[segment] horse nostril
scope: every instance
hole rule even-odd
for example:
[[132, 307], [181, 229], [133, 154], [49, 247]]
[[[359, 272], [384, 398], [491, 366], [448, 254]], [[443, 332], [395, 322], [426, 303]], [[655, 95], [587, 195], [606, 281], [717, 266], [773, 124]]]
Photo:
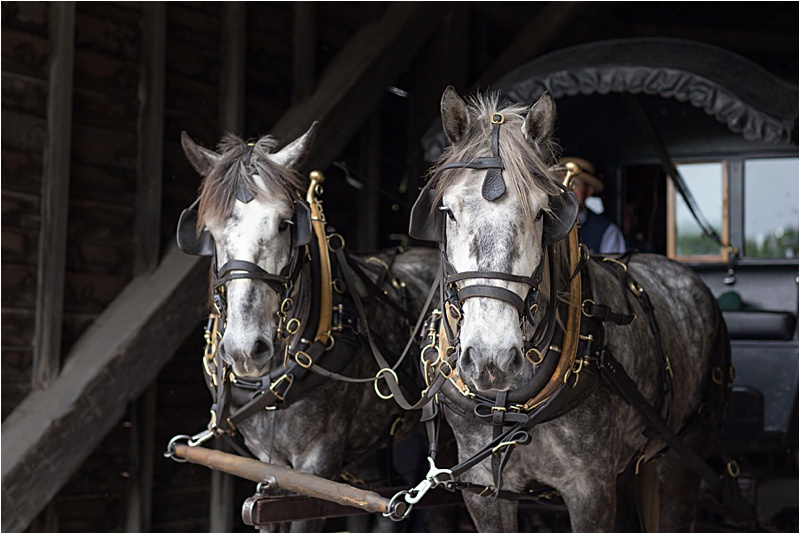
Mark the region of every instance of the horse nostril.
[[521, 350], [516, 347], [514, 347], [508, 350], [508, 362], [507, 372], [514, 374], [518, 373], [522, 370], [524, 363], [524, 357]]
[[470, 368], [474, 366], [474, 352], [472, 347], [466, 347], [462, 352], [460, 359], [461, 366], [465, 369]]
[[271, 341], [267, 339], [263, 338], [259, 338], [256, 342], [254, 347], [253, 354], [253, 358], [257, 360], [262, 359], [266, 359], [271, 357], [273, 352], [273, 345]]

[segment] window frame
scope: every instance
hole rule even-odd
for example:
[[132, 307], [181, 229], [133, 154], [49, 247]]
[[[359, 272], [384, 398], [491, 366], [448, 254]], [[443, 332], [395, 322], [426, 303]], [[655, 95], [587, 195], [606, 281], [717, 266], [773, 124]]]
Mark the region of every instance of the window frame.
[[[701, 263], [705, 264], [725, 262], [728, 260], [728, 249], [722, 245], [719, 250], [719, 254], [680, 255], [676, 253], [677, 241], [676, 215], [677, 199], [679, 194], [672, 180], [667, 179], [667, 257], [682, 263]], [[731, 195], [730, 160], [723, 158], [710, 158], [706, 159], [674, 162], [675, 166], [684, 165], [709, 164], [717, 163], [721, 165], [722, 175], [721, 193], [722, 213], [721, 227], [719, 229], [719, 236], [723, 243], [731, 243], [730, 237], [732, 225], [730, 210], [731, 204]]]

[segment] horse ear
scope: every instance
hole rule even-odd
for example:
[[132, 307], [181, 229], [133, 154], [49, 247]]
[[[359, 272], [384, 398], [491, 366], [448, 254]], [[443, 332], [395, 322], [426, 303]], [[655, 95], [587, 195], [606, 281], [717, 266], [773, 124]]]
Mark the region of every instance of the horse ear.
[[452, 86], [448, 86], [444, 92], [440, 104], [443, 128], [446, 135], [452, 144], [461, 139], [466, 132], [469, 126], [469, 116], [465, 101], [458, 94]]
[[314, 121], [309, 128], [304, 134], [287, 145], [277, 153], [269, 155], [269, 158], [278, 165], [288, 168], [295, 169], [301, 165], [314, 141], [317, 133], [318, 122]]
[[193, 141], [185, 131], [182, 131], [181, 138], [181, 142], [184, 152], [193, 168], [202, 176], [206, 176], [210, 171], [213, 166], [220, 159], [220, 155], [213, 151], [202, 147]]
[[551, 136], [554, 130], [556, 114], [555, 103], [553, 98], [549, 91], [545, 91], [529, 111], [523, 125], [523, 133], [528, 141], [533, 145], [537, 145]]

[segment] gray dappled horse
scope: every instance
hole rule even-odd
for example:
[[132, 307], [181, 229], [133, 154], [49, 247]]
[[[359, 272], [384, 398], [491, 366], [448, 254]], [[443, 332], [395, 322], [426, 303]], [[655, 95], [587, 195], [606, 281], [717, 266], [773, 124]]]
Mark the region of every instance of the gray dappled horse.
[[[199, 146], [184, 133], [181, 143], [192, 166], [203, 176], [198, 210], [185, 212], [193, 227], [179, 229], [179, 243], [190, 253], [213, 256], [212, 288], [216, 307], [222, 311], [221, 335], [216, 350], [237, 381], [218, 396], [229, 395], [231, 405], [220, 418], [232, 417], [249, 450], [261, 460], [331, 479], [347, 464], [376, 445], [402, 411], [394, 400], [379, 399], [372, 384], [378, 368], [364, 337], [366, 327], [351, 296], [359, 295], [375, 341], [396, 359], [409, 339], [411, 317], [419, 316], [438, 264], [435, 252], [429, 249], [385, 252], [368, 259], [352, 258], [365, 278], [342, 279], [343, 266], [334, 264], [327, 312], [334, 331], [322, 332], [323, 343], [314, 340], [315, 330], [306, 328], [326, 312], [319, 301], [320, 267], [308, 258], [329, 252], [312, 247], [319, 236], [312, 232], [310, 220], [320, 223], [321, 214], [312, 215], [304, 194], [309, 182], [296, 172], [315, 135], [316, 123], [302, 136], [273, 154], [276, 142], [267, 135], [251, 145], [230, 134], [222, 139], [217, 152]], [[359, 383], [322, 380], [313, 371], [320, 368], [352, 377], [374, 377]], [[292, 523], [293, 532], [321, 528], [321, 522]], [[412, 356], [397, 374], [416, 365]], [[259, 399], [271, 396], [274, 404], [258, 405]], [[366, 287], [374, 283], [380, 295]], [[409, 310], [405, 316], [398, 311], [398, 306]], [[316, 386], [302, 388], [309, 379]], [[228, 372], [219, 373], [224, 384]]]
[[[499, 104], [497, 95], [480, 95], [466, 102], [450, 86], [441, 99], [443, 128], [451, 144], [431, 171], [433, 175], [412, 214], [411, 236], [442, 242], [442, 257], [448, 290], [449, 344], [457, 375], [451, 379], [461, 391], [448, 398], [446, 417], [456, 436], [462, 466], [494, 443], [492, 454], [464, 473], [463, 479], [490, 491], [463, 493], [478, 530], [517, 532], [517, 501], [490, 497], [498, 489], [522, 494], [535, 482], [557, 489], [567, 506], [573, 531], [612, 531], [615, 527], [617, 477], [631, 464], [647, 464], [655, 457], [660, 490], [660, 531], [688, 531], [693, 523], [700, 478], [671, 450], [658, 458], [664, 442], [646, 437], [644, 418], [602, 381], [597, 371], [606, 355], [612, 354], [675, 432], [687, 427], [685, 442], [702, 456], [709, 442], [708, 428], [702, 425], [686, 426], [713, 388], [712, 374], [728, 374], [729, 344], [722, 316], [710, 291], [689, 269], [662, 256], [638, 253], [611, 262], [577, 255], [577, 234], [570, 230], [576, 211], [575, 197], [562, 186], [555, 165], [558, 150], [554, 140], [555, 103], [547, 92], [533, 105]], [[542, 421], [500, 444], [492, 425], [538, 418]], [[655, 311], [652, 322], [643, 308], [646, 295]], [[484, 407], [469, 398], [485, 398]]]

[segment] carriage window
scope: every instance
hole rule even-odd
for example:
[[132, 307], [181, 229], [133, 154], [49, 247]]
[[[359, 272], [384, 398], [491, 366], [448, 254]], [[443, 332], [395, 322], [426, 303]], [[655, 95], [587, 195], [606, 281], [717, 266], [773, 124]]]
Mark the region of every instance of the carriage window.
[[746, 160], [744, 166], [744, 256], [752, 258], [777, 259], [798, 259], [798, 158], [780, 158]]
[[[668, 209], [669, 216], [668, 235], [668, 256], [682, 261], [701, 262], [725, 261], [726, 255], [719, 245], [711, 238], [704, 235], [703, 230], [693, 216], [686, 203], [673, 184], [669, 180]], [[696, 202], [703, 217], [721, 238], [723, 242], [727, 242], [727, 176], [723, 162], [709, 162], [705, 163], [677, 164], [676, 168], [679, 172]]]

